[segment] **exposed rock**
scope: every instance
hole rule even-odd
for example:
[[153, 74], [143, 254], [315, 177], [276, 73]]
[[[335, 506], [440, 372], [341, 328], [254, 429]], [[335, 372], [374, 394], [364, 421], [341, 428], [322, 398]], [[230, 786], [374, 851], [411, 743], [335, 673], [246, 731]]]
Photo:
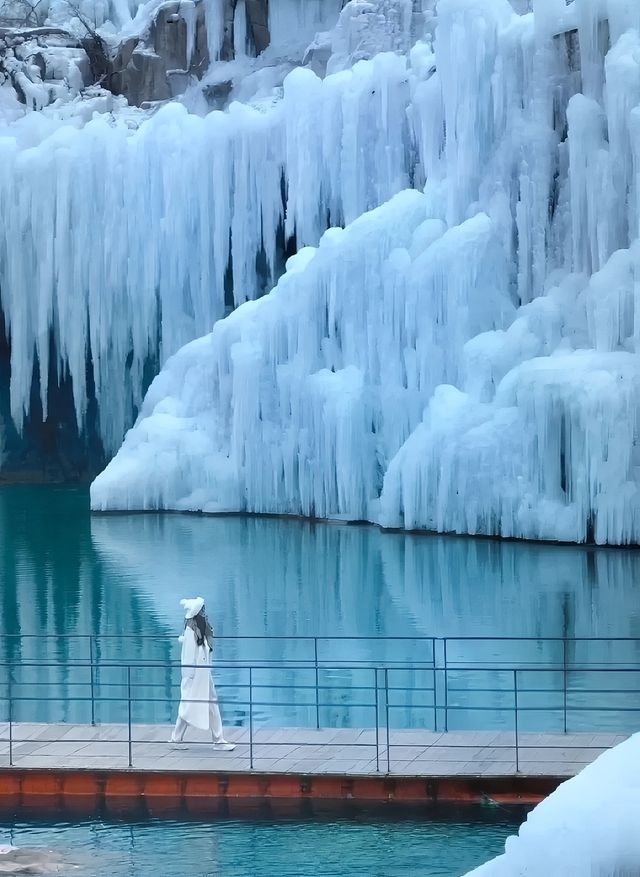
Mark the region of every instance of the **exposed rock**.
[[[0, 74], [10, 77], [20, 100], [32, 109], [41, 109], [60, 97], [73, 100], [87, 86], [99, 85], [124, 98], [135, 108], [165, 101], [184, 93], [193, 81], [202, 79], [210, 66], [205, 0], [168, 0], [157, 8], [151, 21], [142, 25], [139, 34], [130, 33], [119, 43], [107, 43], [109, 33], [95, 30], [91, 22], [81, 17], [75, 25], [87, 33], [79, 38], [59, 27], [33, 27], [18, 29], [0, 29]], [[258, 56], [269, 47], [269, 0], [244, 0], [248, 54]], [[370, 7], [374, 14], [362, 18], [365, 40], [371, 41], [366, 32], [374, 23], [379, 29], [381, 21], [380, 9], [400, 7], [405, 29], [410, 26], [406, 11], [426, 0], [376, 0], [366, 3], [361, 0], [354, 0], [349, 6]], [[237, 16], [239, 0], [222, 0], [222, 41], [217, 55], [221, 61], [234, 61], [234, 20]], [[222, 108], [234, 97], [235, 73], [227, 80], [222, 73], [218, 81], [206, 82], [201, 92], [210, 108]], [[312, 47], [305, 62], [320, 75], [324, 75], [331, 54], [335, 51], [327, 34], [327, 40]], [[269, 67], [282, 77], [288, 72], [269, 59]], [[397, 32], [397, 25], [386, 23], [387, 31]], [[359, 42], [363, 35], [359, 30], [352, 38]], [[350, 50], [350, 36], [346, 35], [345, 49]], [[256, 87], [268, 88], [264, 79]], [[18, 44], [23, 45], [23, 52], [14, 51]], [[361, 51], [362, 57], [368, 56], [366, 46]], [[10, 46], [5, 40], [8, 34], [13, 42]], [[259, 64], [253, 72], [260, 74]]]
[[113, 66], [116, 71], [121, 71], [125, 69], [130, 62], [133, 52], [141, 40], [139, 37], [131, 37], [120, 43], [117, 51], [113, 59]]
[[[204, 69], [208, 62], [205, 16], [203, 4], [171, 2], [161, 7], [152, 25], [150, 40], [155, 52], [162, 58], [167, 68], [188, 71], [199, 68]], [[193, 44], [189, 46], [189, 27], [193, 29], [191, 37]]]
[[219, 83], [209, 84], [204, 87], [203, 92], [207, 101], [209, 106], [213, 109], [223, 109], [227, 104], [233, 85], [232, 80], [226, 80]]
[[203, 3], [171, 1], [162, 5], [158, 11], [145, 40], [138, 38], [129, 38], [119, 46], [113, 60], [109, 87], [116, 94], [124, 95], [130, 103], [139, 106], [144, 103], [166, 100], [182, 92], [192, 76], [201, 77], [207, 69], [208, 59], [206, 28]]
[[129, 64], [121, 73], [115, 73], [111, 80], [111, 87], [115, 93], [124, 95], [130, 103], [138, 105], [146, 101], [158, 101], [165, 100], [171, 97], [171, 93], [165, 63], [161, 57], [148, 49], [133, 51]]
[[260, 54], [269, 44], [268, 11], [268, 0], [245, 0], [246, 4], [247, 28], [249, 36], [253, 43], [256, 54]]

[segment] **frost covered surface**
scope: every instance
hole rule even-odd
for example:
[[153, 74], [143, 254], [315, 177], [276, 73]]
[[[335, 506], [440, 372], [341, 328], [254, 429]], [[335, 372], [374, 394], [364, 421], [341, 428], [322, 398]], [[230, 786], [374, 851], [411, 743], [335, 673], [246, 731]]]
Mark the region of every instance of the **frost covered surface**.
[[[538, 3], [534, 14], [517, 15], [507, 0], [439, 0], [434, 45], [417, 42], [386, 106], [405, 92], [409, 131], [379, 116], [379, 139], [368, 144], [337, 186], [335, 171], [309, 174], [307, 168], [323, 168], [338, 144], [316, 124], [315, 96], [339, 85], [342, 72], [317, 84], [297, 70], [287, 82], [300, 83], [297, 113], [287, 117], [288, 232], [296, 229], [300, 243], [315, 244], [328, 214], [352, 225], [326, 233], [318, 250], [300, 253], [272, 293], [258, 303], [246, 305], [169, 361], [151, 388], [136, 426], [91, 491], [94, 508], [236, 509], [373, 520], [388, 526], [545, 539], [622, 543], [640, 541], [638, 300], [637, 181], [640, 87], [640, 9], [625, 2]], [[360, 213], [402, 187], [402, 178], [424, 188], [424, 194], [403, 193], [365, 217]]]
[[562, 784], [557, 790], [534, 809], [520, 828], [518, 835], [507, 839], [504, 854], [469, 873], [467, 877], [554, 877], [556, 875], [571, 875], [575, 877], [632, 877], [637, 873], [640, 860], [640, 836], [637, 830], [637, 815], [640, 810], [640, 735], [636, 735], [601, 755], [578, 775]]

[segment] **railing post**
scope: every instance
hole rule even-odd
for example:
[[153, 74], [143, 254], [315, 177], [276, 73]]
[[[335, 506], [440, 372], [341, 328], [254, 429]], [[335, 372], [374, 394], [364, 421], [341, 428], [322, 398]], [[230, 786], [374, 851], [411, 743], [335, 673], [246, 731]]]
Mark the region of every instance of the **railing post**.
[[436, 662], [436, 641], [434, 636], [432, 639], [432, 674], [433, 696], [433, 716], [434, 720], [433, 727], [435, 733], [437, 730], [437, 685]]
[[315, 692], [316, 714], [316, 728], [319, 729], [320, 727], [319, 698], [319, 679], [318, 656], [318, 639], [316, 635], [314, 638], [314, 654], [315, 676]]
[[389, 697], [388, 674], [388, 668], [384, 668], [385, 688], [385, 700], [386, 722], [386, 731], [387, 753], [387, 773], [390, 773], [390, 734], [389, 711]]
[[249, 743], [250, 765], [250, 769], [253, 770], [253, 703], [252, 680], [252, 668], [249, 666]]
[[90, 655], [90, 682], [91, 704], [91, 725], [95, 727], [95, 699], [94, 676], [94, 650], [93, 635], [89, 635]]
[[379, 707], [378, 684], [378, 667], [373, 668], [374, 672], [375, 709], [375, 733], [376, 755], [376, 771], [380, 772], [379, 755]]
[[132, 713], [131, 690], [131, 666], [127, 665], [127, 693], [128, 715], [128, 766], [132, 768]]
[[567, 642], [566, 636], [563, 640], [563, 730], [566, 735], [567, 732], [567, 683], [568, 665]]
[[444, 729], [446, 733], [448, 730], [448, 678], [447, 655], [447, 639], [446, 636], [443, 640], [443, 651], [444, 673], [444, 710], [445, 714], [444, 721]]
[[9, 730], [9, 765], [13, 767], [13, 704], [12, 681], [12, 664], [10, 664], [8, 670], [8, 708]]
[[516, 773], [519, 773], [519, 744], [518, 721], [518, 699], [517, 676], [517, 669], [513, 669], [514, 695], [514, 720], [515, 742], [515, 761]]

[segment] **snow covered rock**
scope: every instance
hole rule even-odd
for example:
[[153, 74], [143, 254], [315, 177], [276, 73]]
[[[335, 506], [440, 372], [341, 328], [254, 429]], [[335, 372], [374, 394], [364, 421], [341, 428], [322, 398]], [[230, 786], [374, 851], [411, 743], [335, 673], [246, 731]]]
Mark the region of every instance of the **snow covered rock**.
[[341, 11], [337, 24], [329, 36], [331, 54], [327, 66], [327, 72], [334, 72], [350, 67], [359, 60], [368, 59], [380, 52], [387, 51], [407, 52], [416, 38], [422, 36], [422, 16], [418, 9], [418, 0], [349, 0]]
[[56, 101], [70, 100], [77, 96], [84, 87], [92, 83], [89, 56], [81, 41], [60, 28], [0, 28], [0, 85], [6, 83], [12, 87], [18, 100], [31, 110], [39, 110]]
[[624, 742], [602, 754], [575, 777], [565, 782], [531, 812], [517, 834], [507, 839], [504, 854], [469, 873], [467, 877], [607, 877], [635, 877], [640, 861], [640, 836], [637, 830], [637, 816], [640, 811], [640, 735], [636, 734]]

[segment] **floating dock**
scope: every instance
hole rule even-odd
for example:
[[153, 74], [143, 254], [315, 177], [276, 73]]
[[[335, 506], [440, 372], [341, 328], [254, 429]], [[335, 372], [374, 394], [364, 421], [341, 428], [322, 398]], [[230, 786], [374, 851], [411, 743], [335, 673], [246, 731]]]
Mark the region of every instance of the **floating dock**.
[[540, 801], [563, 781], [628, 736], [609, 733], [549, 734], [521, 732], [516, 746], [514, 732], [462, 731], [441, 733], [418, 730], [391, 731], [388, 744], [372, 729], [255, 728], [249, 741], [249, 729], [228, 728], [228, 738], [236, 744], [234, 752], [217, 752], [203, 734], [193, 733], [182, 745], [169, 744], [170, 725], [121, 725], [11, 724], [0, 725], [0, 808], [18, 809], [22, 807], [97, 812], [145, 808], [151, 813], [185, 810], [189, 812], [218, 812], [263, 804], [309, 803], [313, 806], [342, 803], [430, 805], [437, 804], [531, 805]]

